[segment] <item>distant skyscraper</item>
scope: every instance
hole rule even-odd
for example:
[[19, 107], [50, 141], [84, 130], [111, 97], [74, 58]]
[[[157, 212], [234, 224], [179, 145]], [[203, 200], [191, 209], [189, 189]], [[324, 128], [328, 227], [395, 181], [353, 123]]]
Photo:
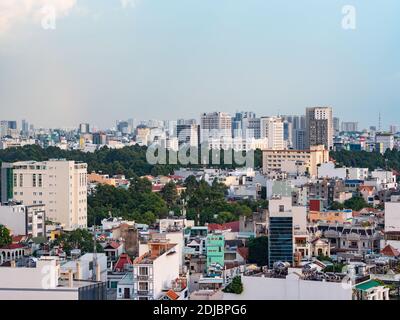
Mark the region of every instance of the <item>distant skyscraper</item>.
[[283, 119], [280, 117], [262, 117], [260, 120], [260, 124], [261, 138], [268, 138], [268, 149], [282, 150], [286, 148], [286, 144], [284, 140], [284, 130]]
[[128, 121], [117, 121], [117, 131], [122, 133], [123, 134], [130, 134], [131, 132], [131, 128]]
[[177, 124], [176, 131], [176, 135], [178, 139], [178, 146], [180, 147], [185, 144], [191, 147], [198, 147], [200, 143], [200, 126], [196, 124]]
[[348, 132], [357, 132], [358, 130], [358, 122], [342, 122], [341, 127], [341, 131]]
[[293, 149], [300, 150], [304, 150], [305, 148], [305, 134], [306, 122], [305, 117], [304, 115], [298, 116], [300, 115], [286, 115], [281, 117], [286, 121], [290, 122], [292, 125], [292, 135], [291, 133], [292, 138], [292, 142], [291, 146]]
[[93, 133], [93, 144], [98, 145], [106, 145], [107, 143], [107, 135], [105, 133], [101, 132], [95, 132], [97, 133]]
[[390, 133], [394, 134], [398, 132], [398, 127], [395, 125], [390, 125]]
[[79, 133], [83, 134], [90, 133], [90, 125], [87, 123], [81, 123], [79, 126]]
[[29, 133], [29, 124], [24, 118], [22, 121], [21, 127], [21, 131], [23, 135], [27, 136]]
[[201, 116], [201, 142], [205, 141], [210, 137], [215, 139], [228, 138], [232, 138], [232, 119], [230, 115], [226, 113], [222, 112], [214, 112], [212, 113], [203, 113]]
[[335, 135], [339, 134], [340, 130], [340, 119], [338, 117], [334, 117], [333, 120], [333, 125], [334, 133]]
[[332, 107], [314, 107], [312, 108], [306, 108], [306, 147], [308, 148], [314, 145], [324, 145], [330, 151], [333, 147], [333, 126]]

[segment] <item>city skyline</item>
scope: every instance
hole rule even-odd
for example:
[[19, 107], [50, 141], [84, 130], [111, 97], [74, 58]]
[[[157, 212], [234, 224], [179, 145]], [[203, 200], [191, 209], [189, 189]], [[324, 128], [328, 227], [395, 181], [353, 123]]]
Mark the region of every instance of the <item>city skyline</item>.
[[21, 120], [25, 118], [39, 127], [72, 127], [81, 122], [90, 122], [101, 128], [113, 126], [115, 119], [159, 119], [198, 118], [201, 112], [247, 110], [255, 111], [258, 115], [303, 114], [306, 107], [330, 105], [334, 110], [334, 116], [346, 121], [358, 121], [361, 129], [378, 124], [378, 113], [382, 114], [382, 127], [387, 128], [396, 122], [400, 100], [397, 90], [400, 80], [399, 44], [395, 40], [400, 35], [396, 25], [400, 4], [395, 1], [383, 1], [379, 7], [360, 1], [353, 1], [357, 16], [356, 30], [344, 30], [341, 25], [344, 1], [332, 1], [322, 4], [312, 0], [294, 3], [286, 1], [273, 4], [255, 0], [244, 3], [237, 1], [205, 1], [188, 4], [180, 0], [155, 4], [149, 1], [111, 1], [94, 6], [89, 0], [54, 0], [58, 14], [55, 30], [43, 30], [40, 21], [41, 6], [51, 2], [42, 0], [28, 14], [12, 2], [0, 6], [3, 18], [0, 28], [0, 100], [3, 106], [0, 118]]

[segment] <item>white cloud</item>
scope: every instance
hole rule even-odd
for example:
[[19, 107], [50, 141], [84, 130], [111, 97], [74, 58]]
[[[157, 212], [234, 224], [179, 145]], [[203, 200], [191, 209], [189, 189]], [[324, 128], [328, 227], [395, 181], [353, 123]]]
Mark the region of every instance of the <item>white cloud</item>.
[[0, 0], [0, 34], [8, 31], [13, 26], [20, 23], [31, 22], [39, 23], [43, 19], [44, 13], [43, 8], [50, 7], [54, 8], [57, 17], [62, 17], [66, 15], [74, 8], [77, 3], [77, 0]]

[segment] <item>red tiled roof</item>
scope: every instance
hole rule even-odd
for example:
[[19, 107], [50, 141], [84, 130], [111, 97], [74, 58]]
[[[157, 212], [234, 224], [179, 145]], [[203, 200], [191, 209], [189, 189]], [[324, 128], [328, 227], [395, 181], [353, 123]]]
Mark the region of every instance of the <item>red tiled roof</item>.
[[12, 236], [12, 242], [15, 243], [19, 243], [27, 237], [24, 235], [14, 235], [16, 236]]
[[132, 261], [127, 254], [121, 254], [117, 262], [114, 266], [114, 270], [112, 271], [118, 271], [116, 272], [124, 271], [124, 266], [127, 264], [132, 265]]
[[239, 232], [239, 221], [235, 221], [231, 222], [223, 224], [208, 224], [208, 229], [209, 231], [222, 230], [229, 230], [229, 229], [233, 232]]
[[158, 192], [162, 191], [162, 190], [164, 187], [164, 185], [160, 184], [156, 184], [158, 185], [153, 185], [152, 188], [152, 192]]
[[25, 248], [25, 246], [21, 244], [15, 243], [14, 243], [1, 247], [1, 249], [6, 249], [10, 250], [19, 249]]
[[387, 245], [386, 247], [381, 250], [381, 253], [385, 255], [385, 256], [396, 257], [400, 256], [400, 252], [396, 249], [390, 245]]
[[180, 297], [179, 296], [176, 292], [171, 289], [170, 289], [165, 295], [172, 300], [176, 300]]
[[249, 253], [249, 249], [245, 247], [239, 247], [238, 249], [237, 247], [237, 252], [246, 260], [248, 259]]
[[115, 249], [119, 248], [121, 244], [119, 244], [119, 243], [115, 241], [113, 241], [109, 242], [106, 246], [105, 249], [110, 246], [111, 248]]

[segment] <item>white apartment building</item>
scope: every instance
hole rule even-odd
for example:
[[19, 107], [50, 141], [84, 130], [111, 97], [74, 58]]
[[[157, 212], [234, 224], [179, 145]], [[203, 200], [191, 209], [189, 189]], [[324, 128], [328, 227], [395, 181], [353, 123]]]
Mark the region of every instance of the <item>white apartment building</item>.
[[284, 140], [284, 125], [282, 117], [262, 117], [260, 120], [260, 126], [261, 138], [267, 138], [268, 140], [267, 145], [268, 143], [267, 149], [281, 150], [287, 148], [286, 144]]
[[382, 145], [381, 151], [383, 153], [388, 149], [392, 150], [394, 147], [394, 135], [389, 133], [376, 133], [375, 138], [375, 142]]
[[352, 180], [365, 180], [368, 178], [369, 172], [368, 168], [347, 168], [347, 179]]
[[4, 225], [10, 230], [13, 235], [25, 235], [35, 237], [41, 237], [46, 236], [45, 223], [46, 216], [45, 213], [45, 205], [34, 205], [30, 206], [22, 205], [0, 205], [0, 224]]
[[271, 171], [281, 171], [290, 163], [294, 164], [297, 168], [305, 167], [308, 171], [311, 176], [317, 176], [317, 166], [320, 164], [329, 162], [329, 153], [322, 144], [318, 146], [313, 146], [308, 150], [288, 150], [290, 149], [275, 150], [273, 149], [263, 150], [263, 173], [266, 174]]
[[177, 245], [166, 242], [153, 242], [148, 244], [149, 246], [149, 251], [134, 260], [133, 265], [133, 275], [132, 282], [129, 280], [118, 285], [117, 295], [117, 299], [148, 300], [155, 300], [160, 298], [165, 291], [171, 289], [176, 281], [179, 279], [179, 270], [180, 258], [177, 250]]
[[72, 270], [62, 271], [57, 257], [44, 257], [36, 259], [33, 266], [25, 267], [17, 267], [13, 265], [10, 267], [0, 267], [0, 300], [102, 300], [106, 299], [106, 282], [94, 281], [74, 280], [74, 274]]
[[38, 162], [32, 161], [9, 163], [2, 163], [2, 203], [7, 202], [11, 199], [26, 205], [31, 205], [44, 204], [46, 207], [46, 218], [51, 221], [61, 223], [65, 229], [87, 228], [87, 164], [63, 160], [48, 160], [50, 161]]

